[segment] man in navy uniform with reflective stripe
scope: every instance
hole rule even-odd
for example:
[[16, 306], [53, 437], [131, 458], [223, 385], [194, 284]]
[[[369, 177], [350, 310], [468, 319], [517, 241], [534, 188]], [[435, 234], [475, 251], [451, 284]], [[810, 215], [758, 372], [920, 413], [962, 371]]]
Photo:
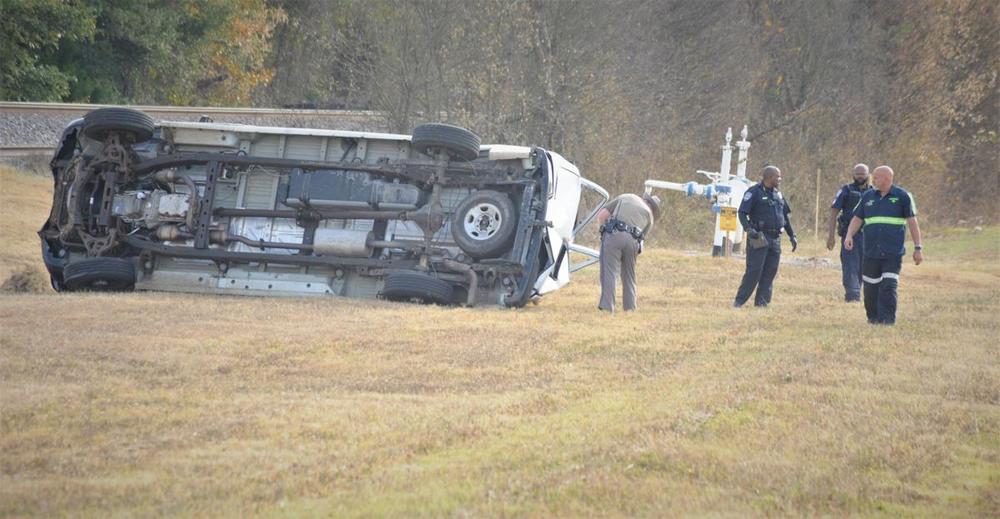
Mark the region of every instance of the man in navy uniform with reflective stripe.
[[781, 254], [781, 237], [782, 229], [787, 231], [794, 252], [797, 247], [797, 241], [789, 219], [790, 207], [778, 188], [781, 181], [780, 169], [772, 165], [765, 165], [762, 181], [747, 190], [738, 211], [740, 221], [743, 227], [748, 233], [749, 238], [746, 250], [746, 269], [734, 301], [734, 307], [740, 307], [745, 304], [756, 288], [755, 306], [762, 307], [767, 306], [771, 301], [773, 281], [777, 273]]
[[869, 178], [869, 169], [867, 165], [860, 163], [853, 167], [853, 183], [843, 185], [838, 192], [831, 206], [828, 230], [827, 249], [832, 251], [835, 244], [834, 235], [834, 229], [841, 238], [841, 248], [840, 255], [842, 271], [842, 283], [845, 290], [845, 301], [850, 302], [861, 301], [861, 281], [863, 238], [863, 232], [857, 233], [854, 237], [854, 250], [847, 250], [843, 245], [843, 240], [853, 215], [853, 211], [860, 201], [864, 193], [870, 189]]
[[893, 184], [893, 170], [887, 166], [879, 166], [872, 174], [873, 189], [865, 193], [856, 209], [844, 240], [844, 247], [851, 251], [855, 248], [854, 237], [864, 225], [864, 256], [862, 270], [862, 277], [864, 284], [864, 303], [869, 323], [893, 325], [895, 321], [897, 302], [897, 288], [902, 259], [905, 254], [905, 231], [908, 226], [914, 242], [913, 261], [918, 265], [923, 261], [920, 229], [916, 217], [917, 213], [914, 199], [910, 193]]

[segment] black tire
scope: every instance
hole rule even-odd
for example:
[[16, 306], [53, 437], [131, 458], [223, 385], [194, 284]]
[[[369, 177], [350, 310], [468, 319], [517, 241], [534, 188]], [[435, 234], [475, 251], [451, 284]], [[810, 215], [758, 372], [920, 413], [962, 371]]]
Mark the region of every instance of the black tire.
[[381, 294], [383, 298], [392, 301], [411, 301], [415, 300], [425, 303], [430, 303], [446, 305], [453, 302], [454, 289], [451, 284], [428, 274], [417, 272], [402, 271], [390, 273], [386, 278]]
[[513, 243], [518, 225], [517, 217], [514, 205], [508, 196], [500, 192], [489, 190], [481, 190], [470, 194], [457, 207], [452, 218], [451, 227], [452, 236], [459, 247], [467, 254], [478, 259], [499, 257], [508, 251]]
[[63, 286], [66, 291], [131, 291], [134, 287], [136, 276], [135, 264], [127, 258], [97, 257], [95, 258], [87, 258], [68, 264], [63, 271]]
[[417, 126], [413, 131], [411, 142], [414, 149], [421, 153], [433, 155], [434, 150], [439, 149], [444, 150], [453, 159], [472, 161], [478, 157], [481, 143], [480, 137], [468, 130], [460, 127], [439, 123], [430, 123]]
[[155, 124], [152, 118], [142, 112], [126, 108], [102, 108], [90, 112], [85, 115], [82, 130], [84, 135], [92, 140], [104, 141], [110, 132], [119, 132], [123, 139], [135, 143], [145, 142], [151, 138], [154, 132]]

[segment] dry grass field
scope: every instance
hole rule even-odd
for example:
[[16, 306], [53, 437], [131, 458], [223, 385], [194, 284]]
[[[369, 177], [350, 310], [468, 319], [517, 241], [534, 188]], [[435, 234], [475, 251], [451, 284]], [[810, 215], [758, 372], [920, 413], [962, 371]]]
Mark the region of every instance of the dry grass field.
[[[816, 258], [782, 264], [770, 309], [729, 308], [742, 270], [741, 263], [657, 248], [640, 257], [640, 310], [630, 314], [598, 314], [596, 268], [537, 305], [518, 310], [446, 308], [335, 299], [267, 299], [153, 294], [58, 295], [35, 284], [36, 293], [0, 293], [0, 516], [646, 516], [849, 515], [998, 517], [1000, 506], [1000, 228], [981, 231], [931, 229], [926, 239], [926, 262], [917, 268], [907, 257], [901, 281], [898, 326], [869, 327], [861, 305], [841, 303], [840, 270], [819, 259], [836, 257], [813, 241], [788, 258]], [[0, 169], [0, 275], [41, 268], [35, 232], [48, 211], [50, 180]]]

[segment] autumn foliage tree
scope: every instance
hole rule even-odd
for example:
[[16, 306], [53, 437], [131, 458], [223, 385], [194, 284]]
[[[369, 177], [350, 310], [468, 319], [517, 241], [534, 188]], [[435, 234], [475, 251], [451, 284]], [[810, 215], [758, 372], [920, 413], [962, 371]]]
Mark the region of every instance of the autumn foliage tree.
[[[385, 130], [408, 132], [419, 122], [435, 120], [468, 126], [487, 141], [548, 146], [569, 156], [591, 177], [616, 192], [641, 190], [644, 179], [700, 180], [695, 169], [716, 170], [725, 127], [748, 125], [752, 143], [749, 171], [755, 178], [764, 162], [779, 164], [799, 228], [807, 230], [857, 162], [893, 165], [900, 184], [914, 191], [927, 222], [999, 221], [995, 201], [1000, 195], [1000, 78], [1000, 4], [994, 0], [696, 0], [132, 0], [0, 0], [0, 21], [5, 35], [0, 51], [0, 97], [8, 99], [146, 103], [337, 107], [373, 109], [384, 115]], [[668, 198], [668, 217], [661, 227], [670, 236], [702, 237], [713, 224], [701, 204]]]
[[249, 105], [252, 91], [270, 80], [274, 71], [265, 65], [274, 27], [285, 20], [284, 11], [267, 5], [264, 0], [181, 0], [170, 2], [158, 0], [136, 0], [128, 2], [113, 2], [101, 0], [1, 0], [0, 19], [4, 36], [0, 47], [1, 93], [4, 99], [117, 103]]
[[80, 5], [56, 0], [41, 0], [30, 2], [11, 0], [0, 0], [0, 99], [20, 101], [59, 101], [69, 96], [73, 75], [59, 66], [56, 59], [62, 45], [78, 43], [88, 44], [93, 41], [95, 30], [95, 18], [92, 10]]
[[233, 106], [246, 106], [250, 104], [254, 90], [266, 84], [274, 77], [274, 69], [265, 65], [271, 49], [271, 39], [275, 26], [286, 21], [285, 13], [281, 9], [267, 8], [261, 0], [239, 0], [226, 3], [189, 2], [185, 7], [190, 21], [204, 25], [203, 36], [187, 51], [193, 64], [184, 88], [173, 88], [168, 98], [171, 103], [182, 104], [204, 103]]

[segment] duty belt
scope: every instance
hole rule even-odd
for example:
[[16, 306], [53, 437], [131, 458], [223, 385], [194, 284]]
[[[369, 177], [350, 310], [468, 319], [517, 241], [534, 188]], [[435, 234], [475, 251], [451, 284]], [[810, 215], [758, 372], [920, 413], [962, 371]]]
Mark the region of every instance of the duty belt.
[[627, 232], [635, 239], [640, 241], [644, 239], [644, 236], [642, 231], [636, 227], [629, 225], [622, 221], [614, 218], [609, 218], [600, 228], [601, 234], [612, 234], [616, 232]]
[[767, 236], [774, 238], [776, 238], [780, 236], [782, 232], [780, 229], [775, 230], [771, 229], [767, 229], [769, 230], [762, 230], [761, 232]]

